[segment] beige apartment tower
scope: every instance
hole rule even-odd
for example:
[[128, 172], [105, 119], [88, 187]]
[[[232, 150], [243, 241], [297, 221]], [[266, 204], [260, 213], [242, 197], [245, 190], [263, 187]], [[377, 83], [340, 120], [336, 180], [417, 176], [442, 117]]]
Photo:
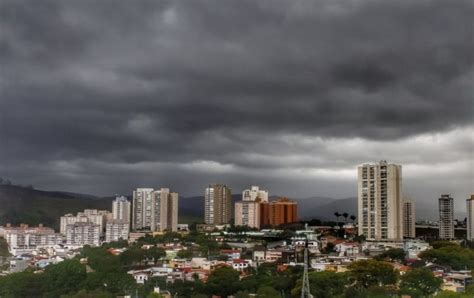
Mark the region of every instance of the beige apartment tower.
[[416, 221], [416, 213], [415, 202], [411, 200], [405, 198], [403, 202], [403, 234], [404, 238], [415, 238], [416, 236], [416, 229], [415, 225]]
[[205, 206], [205, 224], [228, 224], [230, 221], [232, 216], [231, 195], [231, 189], [227, 185], [219, 184], [214, 184], [208, 186], [205, 190], [204, 202]]
[[242, 201], [235, 202], [234, 222], [236, 226], [246, 226], [254, 228], [260, 228], [261, 216], [261, 203], [268, 202], [268, 191], [259, 189], [259, 186], [250, 186], [252, 188], [243, 190], [242, 195]]
[[455, 238], [454, 233], [454, 201], [452, 197], [448, 194], [442, 194], [440, 198], [438, 199], [439, 203], [439, 238], [448, 240]]
[[358, 167], [358, 233], [365, 236], [367, 240], [382, 240], [399, 241], [403, 239], [403, 201], [401, 195], [402, 170], [400, 165], [387, 163], [386, 161], [381, 161], [376, 164], [365, 164]]
[[177, 231], [178, 213], [178, 193], [172, 192], [167, 188], [162, 188], [159, 190], [155, 190], [151, 188], [139, 188], [133, 192], [132, 230], [136, 231], [140, 230], [151, 231]]
[[471, 194], [470, 199], [469, 197], [466, 201], [467, 209], [467, 240], [472, 241], [474, 241], [474, 194]]

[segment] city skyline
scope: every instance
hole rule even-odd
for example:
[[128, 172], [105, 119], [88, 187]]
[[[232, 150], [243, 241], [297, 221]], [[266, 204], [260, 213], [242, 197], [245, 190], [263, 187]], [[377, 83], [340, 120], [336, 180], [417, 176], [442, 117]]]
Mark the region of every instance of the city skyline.
[[109, 10], [110, 2], [96, 3], [69, 1], [48, 1], [42, 4], [22, 1], [3, 1], [1, 24], [3, 31], [0, 80], [0, 143], [0, 176], [21, 184], [31, 184], [40, 189], [59, 190], [99, 195], [128, 194], [128, 190], [145, 185], [166, 185], [186, 197], [200, 195], [202, 188], [210, 182], [223, 182], [239, 190], [249, 185], [261, 185], [277, 194], [295, 198], [322, 196], [337, 198], [355, 197], [357, 189], [356, 165], [384, 159], [404, 166], [404, 191], [417, 202], [436, 207], [439, 194], [450, 193], [454, 199], [456, 210], [465, 210], [465, 199], [473, 192], [473, 147], [472, 88], [474, 49], [471, 39], [473, 5], [468, 1], [445, 2], [441, 1], [403, 1], [361, 1], [348, 3], [331, 1], [264, 3], [253, 2], [184, 4], [174, 2], [113, 4], [114, 10]]

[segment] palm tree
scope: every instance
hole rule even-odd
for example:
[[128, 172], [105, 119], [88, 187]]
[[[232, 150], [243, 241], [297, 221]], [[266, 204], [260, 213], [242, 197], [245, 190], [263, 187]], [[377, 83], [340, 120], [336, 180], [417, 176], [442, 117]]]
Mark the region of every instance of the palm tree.
[[346, 223], [347, 223], [347, 219], [349, 215], [349, 214], [345, 212], [345, 213], [342, 214], [343, 218], [344, 216], [345, 222]]
[[353, 224], [355, 224], [356, 216], [355, 215], [351, 215], [350, 218], [352, 220]]
[[337, 227], [339, 227], [339, 217], [342, 215], [338, 212], [335, 212], [334, 215], [336, 216], [337, 220]]

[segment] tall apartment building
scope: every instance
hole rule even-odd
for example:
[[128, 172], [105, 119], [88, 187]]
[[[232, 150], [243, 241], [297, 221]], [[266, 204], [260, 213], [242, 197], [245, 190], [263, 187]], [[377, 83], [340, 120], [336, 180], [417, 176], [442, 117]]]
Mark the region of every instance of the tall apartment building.
[[438, 199], [439, 203], [439, 239], [455, 239], [454, 232], [454, 201], [452, 197], [448, 194], [442, 194], [440, 198]]
[[473, 241], [474, 239], [474, 194], [471, 194], [470, 199], [469, 197], [466, 201], [467, 209], [467, 240]]
[[153, 200], [153, 196], [154, 188], [137, 188], [133, 193], [133, 199], [132, 222], [132, 230], [152, 230], [152, 221], [154, 221], [152, 210], [154, 207]]
[[205, 190], [204, 202], [205, 204], [205, 224], [228, 224], [230, 221], [232, 216], [231, 212], [232, 208], [231, 203], [231, 189], [226, 185], [218, 184], [214, 184], [208, 186]]
[[155, 190], [151, 188], [139, 188], [133, 192], [132, 230], [166, 231], [177, 231], [178, 213], [178, 193], [172, 192], [171, 194], [168, 188], [162, 188], [159, 190]]
[[122, 196], [119, 196], [113, 201], [112, 206], [112, 219], [115, 220], [122, 220], [130, 222], [130, 218], [131, 212], [130, 214], [131, 209], [131, 205], [130, 201], [128, 201], [126, 197]]
[[75, 222], [77, 223], [67, 225], [66, 230], [66, 244], [74, 246], [82, 246], [86, 245], [97, 246], [100, 244], [100, 226], [91, 222]]
[[297, 212], [297, 203], [294, 201], [292, 201], [285, 197], [282, 197], [275, 201], [269, 202], [265, 202], [261, 203], [260, 208], [261, 225], [268, 225], [277, 226], [283, 224], [292, 223], [298, 221]]
[[120, 219], [115, 219], [108, 221], [106, 225], [106, 232], [105, 241], [108, 242], [117, 241], [121, 239], [126, 240], [127, 240], [129, 235], [130, 225], [129, 221]]
[[155, 209], [155, 218], [153, 230], [158, 231], [177, 231], [178, 219], [178, 193], [174, 192], [170, 193], [169, 188], [161, 188], [161, 191], [154, 191]]
[[415, 238], [416, 232], [415, 223], [416, 225], [416, 213], [415, 202], [411, 200], [407, 199], [404, 199], [403, 204], [403, 237], [406, 238]]
[[234, 221], [236, 226], [240, 226], [244, 225], [255, 228], [260, 228], [261, 215], [260, 206], [262, 202], [268, 202], [268, 191], [264, 190], [260, 190], [258, 186], [251, 186], [251, 188], [243, 190], [242, 195], [242, 200], [235, 203]]
[[398, 241], [403, 239], [403, 201], [401, 195], [402, 170], [400, 165], [390, 164], [385, 161], [381, 161], [377, 164], [365, 164], [358, 167], [358, 231], [360, 235], [364, 235], [368, 240], [391, 240]]

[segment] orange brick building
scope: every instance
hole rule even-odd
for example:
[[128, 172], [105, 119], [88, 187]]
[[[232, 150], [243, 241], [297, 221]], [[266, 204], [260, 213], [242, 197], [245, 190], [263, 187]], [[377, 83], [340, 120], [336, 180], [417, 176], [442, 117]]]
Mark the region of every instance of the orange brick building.
[[297, 203], [288, 199], [289, 198], [284, 197], [277, 200], [278, 201], [266, 202], [262, 202], [260, 208], [260, 213], [261, 225], [270, 225], [277, 226], [281, 224], [292, 223], [298, 221], [297, 214]]

